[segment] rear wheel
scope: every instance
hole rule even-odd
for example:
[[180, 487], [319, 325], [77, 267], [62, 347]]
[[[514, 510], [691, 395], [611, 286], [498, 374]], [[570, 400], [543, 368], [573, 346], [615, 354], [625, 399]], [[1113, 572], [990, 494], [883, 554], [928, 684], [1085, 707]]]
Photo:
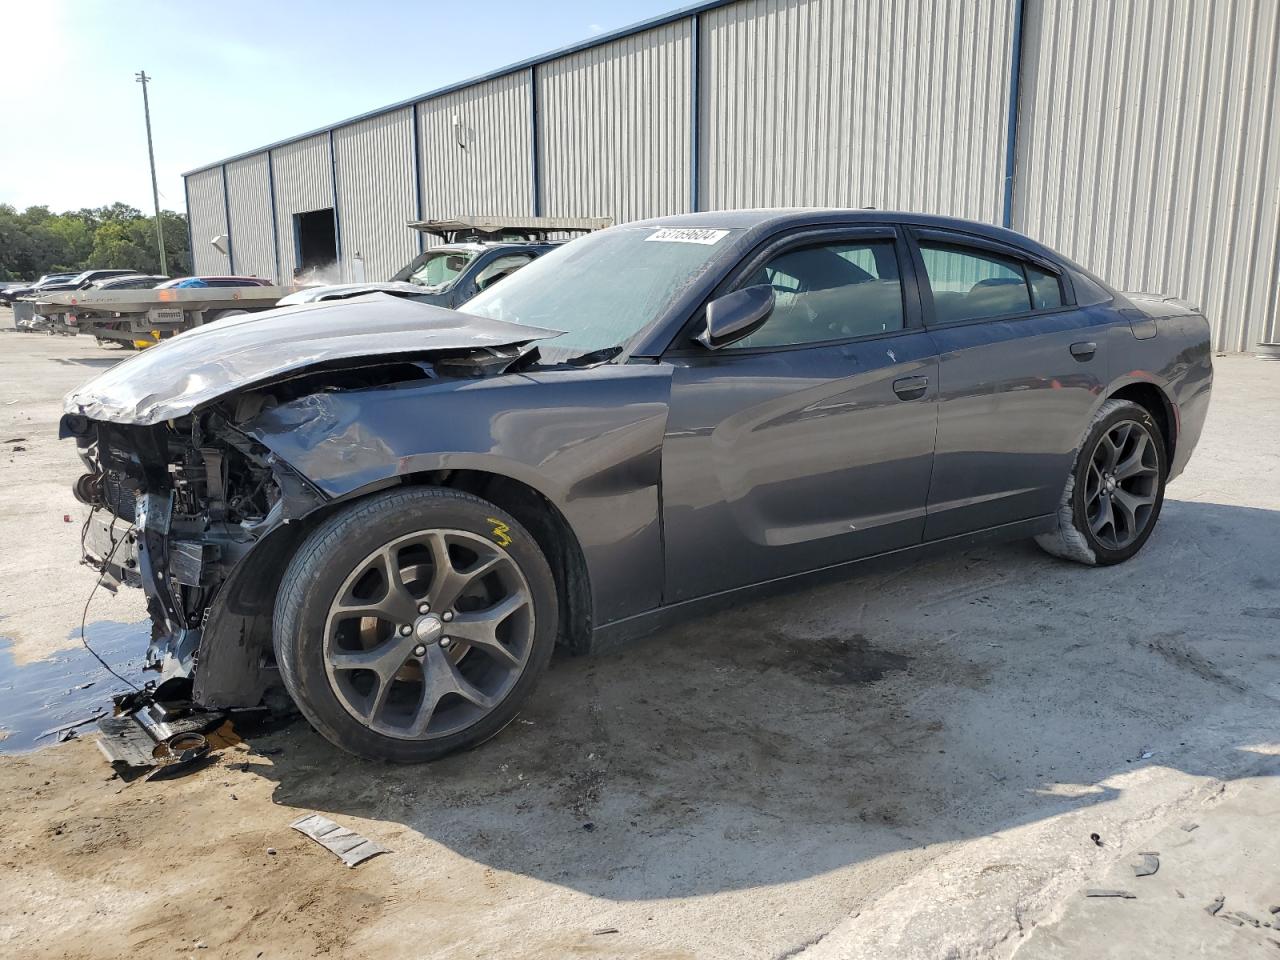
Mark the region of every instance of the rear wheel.
[[1162, 433], [1148, 409], [1127, 400], [1108, 400], [1100, 407], [1085, 437], [1059, 507], [1057, 531], [1037, 537], [1037, 542], [1051, 554], [1091, 565], [1108, 565], [1123, 562], [1138, 552], [1150, 536], [1161, 511], [1167, 473], [1166, 450]]
[[355, 504], [326, 522], [306, 540], [284, 575], [276, 607], [274, 645], [285, 686], [312, 725], [335, 745], [361, 756], [403, 762], [424, 761], [483, 742], [509, 724], [547, 665], [557, 633], [557, 599], [551, 571], [536, 543], [511, 516], [492, 504], [459, 491], [426, 487], [380, 494]]

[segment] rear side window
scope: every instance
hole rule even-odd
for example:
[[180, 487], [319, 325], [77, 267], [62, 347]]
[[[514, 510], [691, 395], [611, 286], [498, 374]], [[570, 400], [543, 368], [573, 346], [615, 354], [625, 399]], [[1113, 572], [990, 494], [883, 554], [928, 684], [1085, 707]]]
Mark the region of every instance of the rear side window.
[[853, 338], [900, 330], [904, 327], [902, 290], [894, 242], [865, 240], [818, 245], [785, 251], [772, 258], [739, 286], [770, 285], [776, 294], [774, 312], [759, 331], [733, 345], [737, 349], [788, 346]]
[[977, 249], [922, 242], [920, 249], [933, 296], [936, 322], [942, 323], [1026, 313], [1031, 310], [1031, 294], [1022, 266], [1018, 261]]

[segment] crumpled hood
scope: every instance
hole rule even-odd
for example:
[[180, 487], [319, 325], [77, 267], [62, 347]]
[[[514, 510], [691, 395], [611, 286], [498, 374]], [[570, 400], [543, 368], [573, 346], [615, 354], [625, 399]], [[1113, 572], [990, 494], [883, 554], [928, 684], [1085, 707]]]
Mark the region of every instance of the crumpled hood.
[[517, 345], [560, 335], [557, 331], [483, 318], [416, 301], [376, 293], [351, 299], [286, 307], [224, 319], [177, 335], [110, 369], [65, 397], [64, 412], [117, 423], [148, 425], [184, 415], [221, 396], [332, 361], [421, 354], [427, 352]]
[[373, 282], [307, 287], [290, 294], [279, 301], [282, 306], [315, 302], [327, 299], [339, 299], [350, 298], [367, 293], [382, 292], [407, 296], [428, 296], [432, 291], [420, 285], [404, 281]]

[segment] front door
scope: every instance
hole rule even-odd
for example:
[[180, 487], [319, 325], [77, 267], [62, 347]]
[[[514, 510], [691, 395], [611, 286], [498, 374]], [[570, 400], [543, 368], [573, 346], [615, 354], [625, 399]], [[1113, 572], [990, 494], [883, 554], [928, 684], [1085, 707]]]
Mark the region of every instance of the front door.
[[776, 302], [771, 318], [750, 337], [715, 352], [678, 343], [665, 359], [674, 366], [662, 471], [667, 602], [684, 600], [916, 544], [922, 537], [936, 425], [937, 358], [930, 337], [919, 325], [918, 302], [908, 269], [906, 244], [892, 228], [809, 235], [783, 242], [753, 257], [728, 289], [763, 283], [774, 286]]

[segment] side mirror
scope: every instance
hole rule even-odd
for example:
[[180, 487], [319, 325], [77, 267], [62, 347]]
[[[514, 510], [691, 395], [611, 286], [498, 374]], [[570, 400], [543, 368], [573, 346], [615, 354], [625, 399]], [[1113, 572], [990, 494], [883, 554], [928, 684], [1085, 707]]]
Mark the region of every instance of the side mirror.
[[742, 339], [755, 332], [768, 320], [775, 306], [775, 293], [771, 285], [756, 285], [737, 290], [711, 301], [706, 308], [704, 330], [693, 339], [708, 349], [718, 349]]

